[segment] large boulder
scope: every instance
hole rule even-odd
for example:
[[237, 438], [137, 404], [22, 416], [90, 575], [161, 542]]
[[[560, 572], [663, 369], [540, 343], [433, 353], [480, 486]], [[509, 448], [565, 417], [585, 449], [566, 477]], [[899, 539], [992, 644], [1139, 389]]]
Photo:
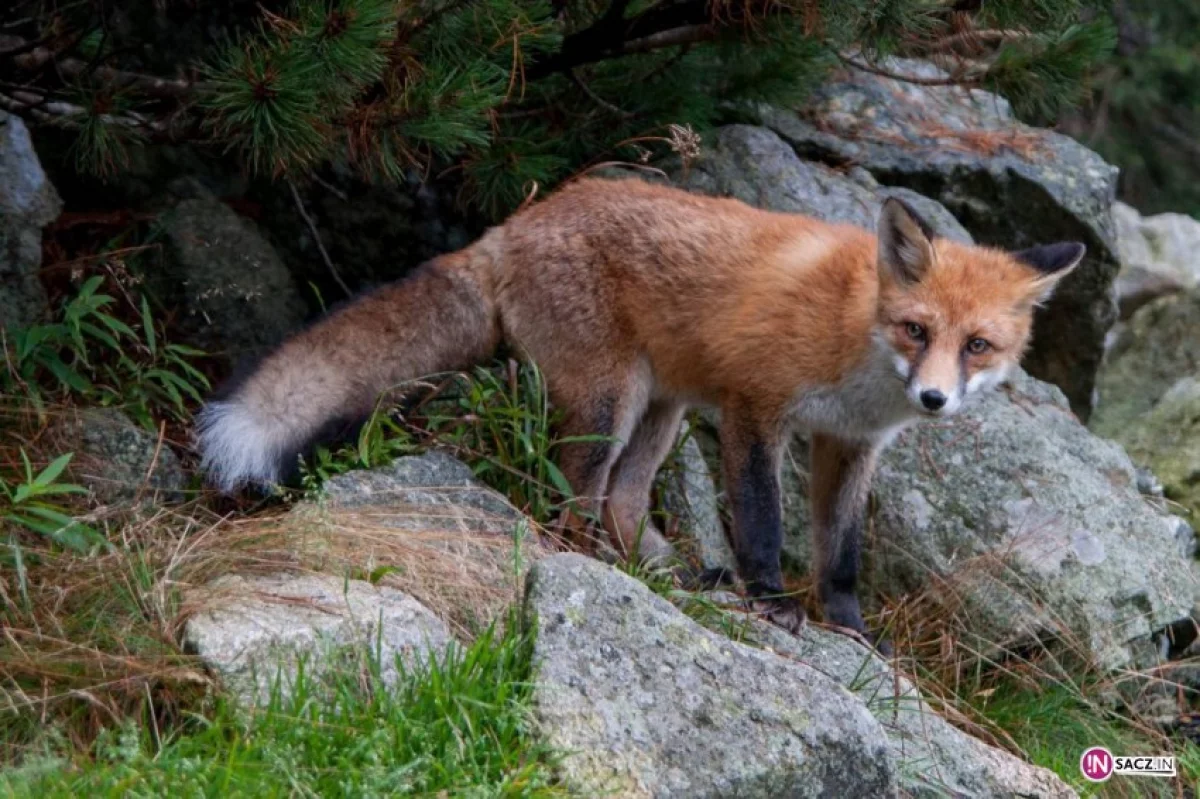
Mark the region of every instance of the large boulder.
[[799, 636], [790, 635], [775, 625], [755, 620], [750, 634], [756, 644], [820, 671], [860, 697], [886, 730], [890, 754], [897, 768], [901, 789], [910, 797], [937, 797], [952, 796], [985, 797], [995, 796], [1063, 799], [1077, 795], [1050, 770], [1032, 765], [1007, 752], [988, 745], [951, 725], [931, 708], [911, 681], [897, 672], [876, 653], [849, 637], [808, 625]]
[[47, 432], [56, 451], [74, 453], [67, 471], [71, 480], [88, 488], [94, 500], [107, 505], [141, 499], [149, 501], [179, 501], [183, 499], [186, 477], [177, 456], [170, 446], [157, 435], [136, 424], [115, 408], [94, 408], [79, 411], [67, 410]]
[[436, 526], [446, 529], [522, 537], [529, 532], [528, 519], [509, 503], [504, 496], [476, 480], [469, 466], [442, 451], [432, 450], [423, 454], [396, 458], [390, 463], [373, 469], [353, 470], [328, 479], [323, 486], [324, 499], [338, 510], [373, 509], [380, 511], [387, 526], [402, 529], [426, 529]]
[[685, 166], [678, 164], [669, 168], [672, 181], [683, 188], [712, 195], [733, 197], [752, 205], [774, 211], [800, 213], [832, 222], [854, 224], [874, 231], [879, 208], [886, 197], [893, 195], [912, 203], [941, 236], [970, 243], [971, 237], [959, 222], [940, 204], [905, 188], [883, 186], [864, 170], [839, 171], [819, 163], [802, 160], [791, 146], [776, 133], [766, 128], [746, 125], [730, 125], [718, 129], [706, 144], [699, 157]]
[[[342, 296], [340, 287], [332, 285], [326, 255], [346, 283], [354, 290], [397, 279], [419, 264], [442, 253], [461, 249], [482, 233], [483, 225], [470, 219], [458, 199], [455, 183], [413, 170], [398, 181], [364, 181], [355, 170], [340, 162], [319, 171], [317, 180], [295, 182], [296, 196], [284, 184], [261, 182], [252, 187], [249, 198], [261, 205], [263, 226], [299, 281], [327, 287], [326, 301]], [[297, 194], [306, 209], [308, 220], [297, 211]]]
[[0, 111], [0, 327], [22, 327], [39, 321], [47, 312], [47, 297], [38, 275], [41, 260], [42, 229], [53, 221], [61, 211], [62, 203], [42, 168], [28, 130], [21, 119]]
[[1146, 414], [1133, 423], [1114, 431], [1114, 438], [1123, 445], [1132, 459], [1149, 467], [1161, 483], [1165, 496], [1188, 510], [1194, 518], [1200, 518], [1200, 379], [1200, 375], [1190, 375], [1179, 379]]
[[1144, 218], [1132, 207], [1117, 201], [1112, 207], [1121, 265], [1116, 285], [1121, 317], [1126, 319], [1142, 306], [1158, 297], [1194, 288], [1200, 284], [1200, 259], [1196, 256], [1200, 245], [1200, 221], [1184, 214], [1164, 213]]
[[883, 728], [859, 700], [836, 682], [812, 668], [732, 641], [702, 628], [636, 580], [615, 569], [581, 555], [569, 554], [543, 559], [530, 571], [525, 609], [530, 623], [536, 625], [534, 715], [539, 732], [564, 755], [560, 765], [562, 780], [581, 795], [635, 797], [729, 797], [895, 796], [896, 777]]
[[[966, 626], [960, 634], [983, 648], [1009, 648], [1064, 639], [1107, 669], [1133, 664], [1154, 635], [1188, 616], [1198, 589], [1187, 543], [1179, 541], [1179, 520], [1155, 506], [1138, 492], [1138, 471], [1120, 446], [1092, 434], [1076, 420], [1060, 390], [1018, 371], [1006, 387], [976, 399], [953, 421], [921, 424], [903, 433], [883, 455], [874, 484], [874, 506], [865, 553], [863, 594], [900, 595], [921, 592], [952, 607], [947, 609]], [[806, 475], [794, 474], [786, 482], [793, 530], [807, 530]], [[787, 550], [807, 568], [807, 540], [790, 544]]]
[[1096, 434], [1120, 440], [1138, 426], [1141, 420], [1179, 379], [1191, 375], [1200, 377], [1200, 290], [1162, 298], [1141, 307], [1122, 327], [1108, 354], [1098, 381], [1099, 404], [1089, 425]]
[[[822, 85], [801, 114], [765, 107], [759, 111], [760, 123], [778, 133], [804, 158], [835, 165], [859, 165], [885, 185], [906, 187], [941, 202], [978, 242], [1012, 249], [1064, 239], [1082, 241], [1089, 250], [1084, 265], [1065, 279], [1046, 308], [1038, 314], [1028, 368], [1037, 377], [1057, 384], [1066, 394], [1074, 411], [1084, 419], [1092, 411], [1094, 376], [1101, 363], [1105, 334], [1118, 316], [1112, 285], [1119, 267], [1111, 212], [1117, 170], [1091, 151], [1066, 136], [1016, 122], [1005, 99], [980, 90], [904, 82], [849, 68]], [[943, 73], [924, 62], [896, 59], [885, 66], [897, 73], [931, 79]]]
[[393, 685], [399, 677], [398, 659], [411, 668], [444, 651], [454, 641], [445, 623], [410, 596], [389, 587], [322, 574], [278, 574], [263, 576], [225, 576], [202, 588], [189, 592], [188, 603], [202, 609], [185, 623], [184, 647], [198, 655], [245, 704], [265, 704], [276, 687], [285, 697], [293, 691], [299, 670], [319, 684], [333, 670], [369, 668], [369, 657], [377, 657], [383, 683]]
[[539, 536], [530, 521], [497, 492], [477, 481], [467, 465], [438, 450], [419, 455], [401, 457], [378, 468], [351, 471], [327, 480], [320, 495], [298, 504], [279, 522], [302, 562], [315, 568], [368, 575], [380, 585], [404, 591], [438, 612], [466, 635], [500, 618], [520, 595], [528, 565], [547, 554], [551, 544]]
[[306, 309], [290, 271], [253, 222], [238, 215], [227, 205], [210, 197], [184, 200], [162, 216], [161, 223], [166, 242], [166, 270], [160, 278], [160, 290], [184, 308], [183, 322], [190, 336], [204, 347], [222, 353], [235, 363], [259, 356], [301, 325]]

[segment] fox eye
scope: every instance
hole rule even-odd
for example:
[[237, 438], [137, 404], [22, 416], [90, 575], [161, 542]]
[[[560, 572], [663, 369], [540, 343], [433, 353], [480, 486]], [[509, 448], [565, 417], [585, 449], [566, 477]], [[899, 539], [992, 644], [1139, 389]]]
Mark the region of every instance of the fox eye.
[[981, 338], [975, 338], [968, 341], [967, 346], [968, 353], [979, 355], [987, 351], [991, 346], [989, 342]]
[[907, 322], [905, 326], [906, 333], [913, 339], [919, 341], [924, 341], [926, 337], [926, 329], [921, 325], [914, 322]]

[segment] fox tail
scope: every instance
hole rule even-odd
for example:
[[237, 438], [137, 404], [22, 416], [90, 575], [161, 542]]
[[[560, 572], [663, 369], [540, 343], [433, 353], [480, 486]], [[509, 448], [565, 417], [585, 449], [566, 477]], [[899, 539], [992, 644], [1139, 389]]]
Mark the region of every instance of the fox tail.
[[367, 293], [282, 343], [247, 374], [221, 388], [197, 415], [196, 436], [202, 469], [219, 489], [229, 494], [244, 485], [270, 486], [288, 478], [306, 450], [368, 417], [381, 392], [423, 376], [468, 367], [492, 355], [499, 340], [499, 324], [484, 271], [487, 259], [465, 251], [432, 259], [402, 280]]

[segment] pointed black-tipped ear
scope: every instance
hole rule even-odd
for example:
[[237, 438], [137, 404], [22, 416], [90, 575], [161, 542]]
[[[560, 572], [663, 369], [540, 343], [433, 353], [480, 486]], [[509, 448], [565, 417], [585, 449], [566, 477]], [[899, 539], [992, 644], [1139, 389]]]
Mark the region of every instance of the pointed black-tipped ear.
[[1074, 242], [1060, 242], [1052, 244], [1036, 246], [1025, 250], [1015, 252], [1014, 256], [1023, 263], [1035, 269], [1045, 275], [1052, 275], [1060, 273], [1060, 277], [1076, 267], [1082, 260], [1086, 253], [1086, 248], [1082, 243]]
[[1080, 242], [1060, 242], [1052, 244], [1037, 246], [1013, 253], [1014, 257], [1024, 264], [1033, 268], [1039, 275], [1034, 282], [1034, 302], [1043, 302], [1049, 298], [1060, 281], [1080, 264], [1086, 254], [1086, 247]]
[[889, 279], [903, 285], [919, 283], [934, 262], [935, 256], [933, 245], [934, 234], [931, 228], [909, 204], [895, 197], [888, 197], [883, 204], [877, 230], [878, 244], [878, 267], [881, 278]]

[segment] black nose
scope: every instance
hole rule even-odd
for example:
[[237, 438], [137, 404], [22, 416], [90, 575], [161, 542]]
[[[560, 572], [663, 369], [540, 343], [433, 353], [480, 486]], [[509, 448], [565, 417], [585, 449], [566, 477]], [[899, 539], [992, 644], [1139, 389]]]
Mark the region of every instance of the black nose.
[[920, 399], [923, 406], [930, 411], [936, 411], [942, 408], [946, 404], [947, 398], [943, 393], [937, 390], [925, 390], [920, 395]]

